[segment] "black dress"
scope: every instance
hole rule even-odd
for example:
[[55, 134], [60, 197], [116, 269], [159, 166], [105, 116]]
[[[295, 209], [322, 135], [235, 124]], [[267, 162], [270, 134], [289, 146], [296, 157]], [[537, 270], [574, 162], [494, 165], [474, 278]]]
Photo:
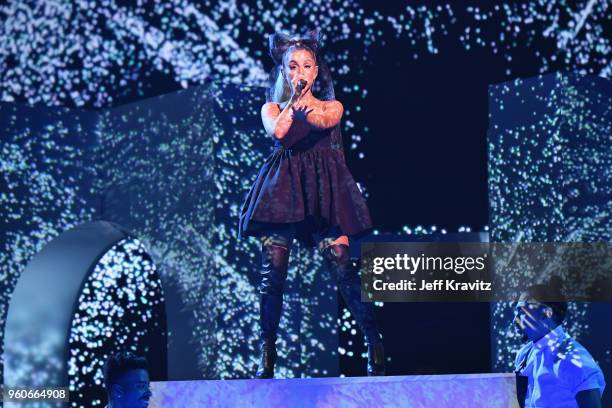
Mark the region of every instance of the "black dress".
[[371, 218], [365, 201], [358, 187], [346, 166], [339, 123], [335, 127], [319, 131], [312, 130], [304, 137], [286, 146], [287, 141], [275, 141], [273, 150], [263, 164], [254, 183], [247, 194], [241, 210], [239, 228], [239, 236], [257, 236], [265, 234], [266, 230], [286, 227], [291, 222], [296, 226], [296, 238], [308, 247], [316, 246], [315, 236], [324, 236], [331, 231], [338, 231], [353, 238], [358, 238], [370, 232], [372, 228]]

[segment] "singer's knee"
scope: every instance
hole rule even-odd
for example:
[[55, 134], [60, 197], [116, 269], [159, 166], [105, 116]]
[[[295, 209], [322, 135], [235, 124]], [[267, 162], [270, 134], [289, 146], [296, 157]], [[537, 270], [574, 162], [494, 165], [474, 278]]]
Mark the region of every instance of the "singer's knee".
[[333, 266], [332, 268], [336, 273], [335, 277], [338, 283], [342, 283], [352, 281], [358, 279], [358, 271], [353, 265], [350, 256], [349, 248], [347, 245], [339, 244], [331, 244], [320, 247], [322, 255], [326, 261]]
[[260, 272], [261, 276], [261, 281], [259, 289], [261, 294], [272, 294], [279, 295], [283, 293], [284, 285], [287, 275], [289, 256], [289, 246], [286, 238], [281, 236], [267, 236], [262, 239], [262, 260]]
[[321, 240], [318, 246], [319, 251], [326, 261], [332, 262], [337, 265], [343, 265], [350, 261], [349, 249], [348, 245], [335, 243], [337, 242], [330, 238], [326, 238]]

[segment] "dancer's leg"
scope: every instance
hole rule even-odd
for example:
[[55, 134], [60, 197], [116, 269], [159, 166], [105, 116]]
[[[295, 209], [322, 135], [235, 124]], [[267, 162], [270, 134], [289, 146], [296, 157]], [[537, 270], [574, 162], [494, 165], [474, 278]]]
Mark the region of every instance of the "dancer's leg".
[[291, 243], [290, 243], [288, 234], [269, 234], [261, 238], [261, 269], [260, 267], [261, 280], [259, 288], [260, 298], [260, 310], [261, 338], [265, 341], [275, 343], [282, 309], [284, 286], [287, 275], [289, 256]]
[[340, 236], [331, 242], [331, 244], [342, 244], [347, 246], [348, 248], [349, 244], [349, 239], [347, 235], [342, 235]]
[[275, 343], [282, 310], [284, 286], [287, 275], [289, 255], [294, 235], [293, 227], [268, 232], [260, 238], [261, 246], [261, 282], [259, 287], [260, 297], [260, 319], [262, 346], [262, 352], [261, 361], [256, 376], [258, 378], [272, 378], [276, 359], [276, 352]]
[[358, 270], [351, 261], [348, 244], [340, 243], [344, 238], [334, 239], [325, 238], [320, 241], [319, 248], [329, 268], [335, 273], [339, 289], [351, 313], [357, 322], [367, 342], [369, 359], [368, 364], [368, 375], [384, 375], [384, 355], [380, 333], [376, 318], [373, 304], [369, 302], [362, 302], [360, 281]]

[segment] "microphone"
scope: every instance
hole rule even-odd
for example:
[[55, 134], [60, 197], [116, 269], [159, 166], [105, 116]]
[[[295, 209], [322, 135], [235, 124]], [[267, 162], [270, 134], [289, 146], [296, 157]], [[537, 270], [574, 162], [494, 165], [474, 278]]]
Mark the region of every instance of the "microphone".
[[291, 100], [292, 103], [296, 102], [298, 97], [301, 95], [302, 90], [306, 87], [307, 83], [307, 81], [303, 79], [300, 79], [297, 83], [295, 88], [295, 92]]
[[298, 93], [302, 93], [300, 92], [306, 87], [307, 83], [307, 81], [303, 79], [300, 79], [297, 84], [297, 89]]

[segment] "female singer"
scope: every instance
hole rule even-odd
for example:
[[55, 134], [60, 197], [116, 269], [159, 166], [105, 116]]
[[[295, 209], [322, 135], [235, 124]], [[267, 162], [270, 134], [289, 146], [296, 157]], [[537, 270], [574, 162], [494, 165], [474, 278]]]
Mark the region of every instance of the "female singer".
[[344, 106], [335, 99], [330, 73], [318, 54], [320, 39], [318, 30], [313, 30], [300, 37], [277, 33], [269, 37], [269, 50], [276, 66], [271, 72], [266, 104], [262, 106], [261, 115], [265, 131], [274, 141], [274, 150], [265, 161], [242, 206], [239, 228], [240, 236], [256, 236], [260, 238], [262, 255], [260, 293], [261, 359], [256, 378], [272, 378], [277, 355], [275, 343], [281, 314], [284, 284], [287, 274], [289, 254], [294, 238], [309, 247], [318, 246], [328, 267], [335, 275], [340, 291], [366, 339], [368, 346], [368, 375], [384, 375], [384, 353], [372, 303], [361, 302], [360, 278], [349, 257], [349, 237], [354, 239], [371, 231], [372, 226], [368, 208], [345, 163], [340, 126]]

